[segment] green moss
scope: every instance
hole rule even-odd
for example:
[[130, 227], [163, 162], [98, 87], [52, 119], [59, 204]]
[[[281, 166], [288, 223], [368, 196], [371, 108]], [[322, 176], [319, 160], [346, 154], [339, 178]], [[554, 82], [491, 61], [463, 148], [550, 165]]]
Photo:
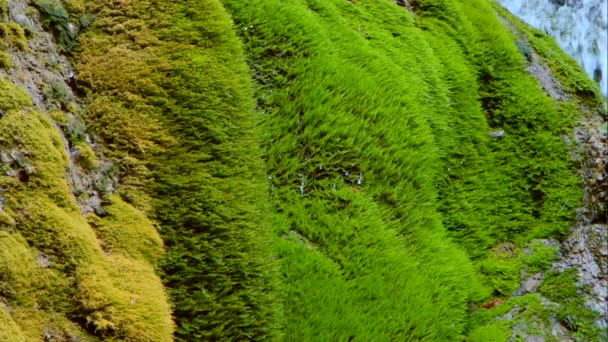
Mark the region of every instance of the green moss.
[[112, 196], [108, 198], [109, 204], [103, 207], [106, 212], [102, 218], [92, 215], [89, 219], [99, 238], [104, 241], [105, 249], [109, 252], [118, 252], [139, 259], [144, 259], [154, 265], [164, 253], [163, 244], [161, 239], [152, 223], [148, 220], [144, 214], [122, 200], [117, 196]]
[[523, 261], [527, 268], [527, 274], [533, 274], [544, 270], [551, 266], [552, 262], [556, 260], [558, 256], [557, 246], [546, 246], [542, 244], [542, 242], [537, 241], [533, 241], [530, 247], [531, 253], [528, 255], [523, 256]]
[[0, 308], [0, 340], [6, 341], [25, 342], [26, 340], [24, 335], [19, 327], [11, 317], [4, 309], [5, 308]]
[[[523, 246], [529, 239], [563, 236], [571, 225], [580, 185], [561, 135], [574, 125], [581, 112], [557, 107], [526, 71], [516, 38], [502, 25], [488, 1], [415, 1], [416, 19], [390, 1], [224, 1], [243, 40], [257, 88], [254, 101], [241, 47], [220, 1], [167, 3], [101, 1], [87, 4], [96, 19], [80, 38], [77, 54], [79, 81], [87, 90], [90, 107], [84, 117], [92, 130], [105, 142], [107, 155], [121, 168], [121, 199], [158, 218], [169, 251], [160, 266], [176, 309], [177, 339], [271, 339], [280, 334], [305, 340], [370, 340], [375, 338], [457, 340], [465, 333], [469, 302], [491, 294], [506, 296], [518, 287], [522, 261], [515, 255], [496, 255], [491, 248], [504, 240]], [[118, 234], [115, 219], [130, 212], [114, 201], [116, 211], [108, 218], [92, 218], [109, 249], [132, 256], [141, 255], [144, 247], [124, 245], [138, 234], [135, 230]], [[129, 319], [114, 318], [103, 307], [109, 298], [91, 303], [90, 324], [110, 334]], [[273, 243], [284, 285], [280, 288], [286, 319], [281, 322], [271, 255], [266, 247]], [[543, 251], [523, 261], [532, 269], [546, 267], [551, 253]], [[505, 334], [502, 324], [486, 322], [476, 332], [482, 340], [490, 333]], [[265, 185], [269, 186], [273, 208], [265, 206]], [[505, 130], [502, 139], [489, 138], [487, 132]], [[89, 287], [103, 289], [109, 286], [96, 278]], [[530, 312], [541, 312], [536, 301], [526, 304]], [[475, 259], [477, 274], [467, 256]], [[263, 130], [255, 129], [259, 117]], [[256, 103], [261, 115], [252, 113]], [[274, 227], [275, 239], [267, 237]]]
[[31, 100], [26, 92], [22, 88], [17, 86], [12, 83], [7, 79], [2, 76], [0, 79], [0, 110], [6, 111], [23, 107], [31, 106], [32, 104]]
[[66, 125], [68, 124], [70, 120], [67, 114], [60, 110], [51, 110], [49, 113], [49, 117], [55, 122], [60, 125]]
[[608, 328], [601, 329], [594, 323], [603, 317], [601, 313], [591, 310], [587, 307], [582, 299], [571, 298], [558, 308], [556, 316], [559, 321], [570, 330], [574, 332], [574, 336], [580, 340], [589, 341], [605, 341], [607, 336]]
[[563, 272], [555, 271], [547, 272], [544, 277], [539, 290], [542, 295], [555, 302], [562, 302], [568, 299], [576, 297], [577, 293], [576, 282], [576, 269], [569, 269]]
[[571, 57], [561, 49], [553, 38], [526, 24], [520, 19], [514, 16], [505, 9], [501, 7], [498, 3], [493, 3], [497, 12], [520, 32], [530, 44], [535, 51], [540, 56], [541, 62], [549, 66], [553, 74], [570, 94], [574, 95], [579, 101], [593, 109], [597, 109], [603, 100], [599, 90], [599, 86], [587, 76], [580, 65]]
[[[43, 329], [56, 332], [67, 339], [74, 335], [90, 341], [95, 336], [111, 339], [139, 341], [170, 341], [173, 329], [169, 305], [161, 283], [151, 263], [158, 257], [159, 244], [149, 246], [144, 238], [138, 242], [138, 254], [134, 256], [123, 254], [116, 248], [109, 257], [104, 254], [94, 230], [83, 218], [65, 178], [67, 160], [61, 139], [47, 117], [37, 112], [10, 111], [0, 118], [0, 146], [8, 150], [18, 148], [27, 152], [27, 157], [34, 170], [27, 179], [3, 182], [6, 209], [17, 217], [16, 231], [22, 238], [17, 252], [12, 248], [3, 248], [0, 252], [0, 274], [8, 274], [10, 278], [3, 278], [2, 288], [11, 294], [10, 303], [14, 310], [15, 321], [30, 340], [37, 340], [43, 333]], [[131, 232], [131, 224], [139, 221], [138, 230], [153, 229], [137, 212], [126, 204], [118, 205], [125, 213], [110, 216], [118, 237], [123, 229]], [[48, 266], [37, 266], [33, 257], [39, 253], [46, 255]]]
[[500, 322], [494, 322], [477, 328], [470, 333], [469, 334], [467, 341], [474, 342], [503, 342], [508, 340], [511, 335], [511, 322], [507, 321]]
[[479, 272], [485, 276], [488, 283], [493, 289], [497, 293], [503, 296], [509, 296], [519, 287], [520, 281], [520, 274], [521, 264], [518, 258], [514, 256], [501, 256], [500, 255], [486, 258], [478, 263]]
[[76, 148], [77, 155], [76, 159], [79, 165], [81, 165], [84, 169], [91, 170], [96, 168], [99, 163], [98, 159], [95, 155], [95, 153], [89, 145], [83, 142], [76, 145], [75, 150]]
[[34, 0], [33, 3], [41, 13], [43, 18], [43, 23], [47, 28], [51, 29], [57, 38], [60, 45], [64, 48], [68, 50], [72, 49], [75, 44], [76, 35], [72, 30], [70, 26], [70, 18], [68, 13], [64, 8], [61, 2], [57, 0]]
[[15, 47], [23, 51], [27, 51], [27, 39], [25, 33], [24, 28], [18, 24], [14, 22], [2, 22], [0, 25], [0, 39], [2, 39], [0, 42], [0, 46], [5, 49], [11, 47]]
[[4, 51], [0, 51], [0, 68], [2, 68], [6, 70], [10, 69], [12, 66], [12, 59], [10, 55], [6, 52]]

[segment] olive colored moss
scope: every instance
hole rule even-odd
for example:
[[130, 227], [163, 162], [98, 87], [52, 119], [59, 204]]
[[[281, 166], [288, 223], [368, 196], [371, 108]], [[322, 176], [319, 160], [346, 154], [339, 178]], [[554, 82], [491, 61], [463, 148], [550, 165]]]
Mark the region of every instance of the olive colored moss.
[[4, 51], [0, 51], [0, 68], [2, 68], [6, 70], [10, 69], [12, 66], [12, 59], [10, 55], [6, 52]]
[[[575, 125], [581, 113], [576, 106], [560, 106], [547, 96], [528, 72], [516, 37], [501, 23], [489, 1], [419, 0], [411, 3], [415, 17], [390, 0], [223, 1], [237, 26], [233, 26], [220, 1], [174, 3], [166, 1], [113, 2], [104, 0], [71, 6], [72, 15], [90, 15], [96, 18], [80, 37], [75, 51], [80, 89], [86, 93], [89, 109], [82, 117], [105, 145], [104, 153], [120, 167], [122, 186], [108, 208], [131, 204], [139, 210], [135, 226], [149, 227], [141, 213], [157, 219], [168, 251], [160, 264], [167, 290], [173, 300], [177, 340], [266, 340], [276, 338], [311, 340], [387, 339], [458, 340], [467, 336], [479, 340], [507, 337], [508, 324], [492, 322], [491, 314], [470, 317], [469, 304], [496, 296], [505, 299], [518, 287], [523, 266], [533, 270], [546, 268], [551, 253], [541, 250], [529, 258], [521, 258], [518, 250], [534, 238], [558, 238], [567, 235], [581, 192], [575, 164], [561, 138]], [[86, 317], [89, 324], [108, 336], [120, 336], [130, 318], [114, 316], [104, 305], [120, 307], [111, 297], [122, 298], [121, 290], [90, 276], [96, 269], [84, 270], [80, 302], [92, 313]], [[155, 240], [143, 230], [115, 232], [117, 213], [91, 219], [106, 252], [148, 257]], [[573, 68], [565, 79], [581, 78], [567, 88], [595, 104], [582, 73]], [[520, 302], [544, 321], [549, 314], [534, 296]], [[122, 243], [144, 233], [148, 246]], [[283, 285], [277, 286], [273, 258], [277, 259]], [[512, 251], [499, 251], [497, 245], [511, 241]], [[503, 138], [489, 137], [488, 132], [504, 130]], [[234, 33], [240, 34], [246, 50], [245, 56]], [[272, 207], [266, 205], [265, 189], [270, 195]], [[103, 296], [86, 300], [99, 291]]]
[[8, 0], [0, 0], [0, 16], [2, 16], [2, 20], [8, 14], [8, 10], [7, 6], [8, 4]]
[[[121, 182], [118, 192], [123, 200], [159, 221], [167, 252], [161, 263], [165, 284], [173, 302], [177, 340], [254, 340], [271, 339], [278, 335], [279, 308], [276, 300], [274, 266], [271, 259], [268, 214], [265, 199], [263, 168], [258, 149], [250, 81], [242, 53], [228, 17], [218, 0], [201, 2], [135, 2], [87, 1], [85, 11], [96, 18], [80, 36], [75, 51], [79, 86], [87, 93], [88, 109], [83, 117], [89, 128], [103, 141], [104, 152], [120, 169]], [[110, 216], [90, 221], [99, 229], [99, 234], [108, 236], [107, 248], [133, 254], [148, 253], [152, 249], [135, 244], [127, 245], [117, 241], [124, 236], [112, 233], [113, 208], [123, 206], [118, 201], [107, 207]]]
[[[102, 248], [103, 242], [82, 216], [65, 178], [67, 159], [63, 145], [58, 133], [45, 115], [34, 111], [22, 111], [10, 110], [0, 118], [0, 148], [8, 151], [16, 149], [23, 151], [28, 169], [17, 170], [17, 178], [2, 176], [0, 180], [4, 190], [5, 212], [15, 223], [10, 236], [2, 236], [0, 240], [14, 243], [0, 252], [0, 266], [4, 267], [1, 282], [2, 296], [7, 298], [13, 319], [28, 340], [40, 340], [45, 333], [70, 338], [80, 338], [85, 341], [99, 338], [138, 341], [170, 341], [173, 329], [169, 305], [162, 286], [151, 263], [160, 256], [158, 241], [148, 254], [144, 252], [133, 256], [114, 251], [107, 255]], [[112, 216], [115, 230], [133, 230], [132, 223], [143, 222], [138, 227], [150, 234], [153, 227], [131, 207], [125, 204], [120, 207], [127, 213], [117, 212]], [[145, 242], [135, 234], [134, 241], [124, 241], [131, 247]]]
[[31, 106], [32, 104], [31, 100], [25, 91], [21, 88], [13, 84], [7, 79], [3, 75], [0, 79], [0, 110], [5, 111], [22, 107]]
[[108, 204], [104, 207], [105, 211], [103, 219], [91, 214], [89, 221], [94, 228], [98, 237], [104, 241], [104, 250], [113, 253], [115, 252], [135, 258], [147, 260], [151, 264], [155, 264], [164, 253], [163, 244], [159, 235], [152, 223], [143, 213], [124, 202], [121, 198], [115, 195], [108, 198]]
[[9, 341], [21, 342], [25, 342], [26, 340], [21, 330], [10, 316], [4, 309], [0, 309], [0, 340]]
[[95, 155], [95, 153], [89, 145], [83, 142], [76, 145], [75, 149], [76, 149], [77, 156], [76, 160], [82, 167], [88, 170], [95, 169], [99, 163], [98, 159]]
[[23, 51], [27, 51], [27, 40], [24, 28], [18, 24], [14, 22], [0, 22], [0, 47], [3, 49], [7, 49], [11, 47], [17, 48]]

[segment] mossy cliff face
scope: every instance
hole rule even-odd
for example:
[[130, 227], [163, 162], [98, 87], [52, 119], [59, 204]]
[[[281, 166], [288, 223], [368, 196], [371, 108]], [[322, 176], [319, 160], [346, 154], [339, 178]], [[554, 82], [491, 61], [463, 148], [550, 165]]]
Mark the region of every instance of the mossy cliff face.
[[107, 162], [99, 162], [79, 116], [79, 101], [68, 86], [71, 71], [69, 63], [40, 24], [38, 12], [24, 2], [13, 1], [3, 11], [4, 27], [8, 28], [3, 49], [10, 61], [0, 73], [0, 149], [2, 172], [0, 176], [1, 199], [0, 218], [0, 307], [0, 341], [93, 341], [98, 340], [171, 341], [174, 326], [168, 301], [156, 270], [157, 262], [164, 253], [164, 247], [152, 223], [139, 211], [116, 196], [110, 196], [113, 182], [107, 172], [98, 168]]
[[[599, 313], [586, 308], [576, 270], [560, 268], [559, 240], [566, 240], [577, 218], [576, 210], [602, 194], [583, 192], [584, 181], [577, 172], [590, 170], [576, 142], [575, 128], [604, 110], [598, 87], [551, 41], [487, 0], [391, 0], [111, 1], [34, 1], [31, 6], [21, 0], [8, 2], [1, 33], [0, 116], [0, 340], [233, 341], [249, 340], [346, 341], [352, 340], [485, 341], [564, 339], [597, 340], [603, 338]], [[601, 206], [590, 206], [594, 221]]]

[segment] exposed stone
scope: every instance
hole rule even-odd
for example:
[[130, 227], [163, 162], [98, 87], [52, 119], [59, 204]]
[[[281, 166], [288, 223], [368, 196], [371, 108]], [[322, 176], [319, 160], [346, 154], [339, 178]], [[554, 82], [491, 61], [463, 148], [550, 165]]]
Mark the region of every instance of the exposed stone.
[[541, 283], [543, 277], [543, 273], [537, 273], [532, 276], [524, 280], [522, 284], [522, 289], [523, 293], [529, 293], [534, 292], [537, 290]]
[[412, 5], [411, 5], [409, 0], [394, 0], [396, 4], [405, 8], [409, 11], [413, 13], [413, 9]]
[[569, 337], [569, 332], [567, 328], [563, 326], [560, 322], [554, 320], [552, 325], [551, 328], [551, 335], [555, 337], [558, 341], [563, 342], [571, 342], [575, 341], [573, 339]]
[[508, 242], [503, 242], [494, 247], [494, 252], [498, 255], [505, 254], [509, 256], [514, 256], [515, 254], [515, 247], [512, 243]]
[[508, 312], [502, 316], [501, 316], [495, 319], [500, 320], [508, 320], [508, 321], [512, 320], [514, 316], [518, 315], [520, 311], [519, 310], [519, 305], [514, 305], [512, 309]]
[[39, 265], [43, 268], [48, 268], [50, 264], [50, 260], [49, 256], [44, 253], [40, 252], [37, 257], [36, 259]]

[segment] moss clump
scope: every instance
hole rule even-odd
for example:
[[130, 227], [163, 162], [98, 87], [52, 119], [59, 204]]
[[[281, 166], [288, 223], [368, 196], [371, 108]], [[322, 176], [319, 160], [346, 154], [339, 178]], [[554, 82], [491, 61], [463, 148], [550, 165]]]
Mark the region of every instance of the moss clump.
[[84, 142], [80, 142], [82, 143], [77, 144], [75, 148], [77, 155], [76, 159], [79, 165], [85, 169], [90, 170], [95, 169], [99, 163], [94, 151], [89, 145]]
[[155, 264], [164, 253], [162, 241], [152, 222], [148, 220], [144, 214], [114, 195], [108, 198], [109, 204], [104, 207], [106, 212], [103, 218], [92, 215], [89, 219], [90, 223], [94, 228], [98, 237], [104, 241], [104, 247], [107, 251], [112, 253], [117, 252], [134, 258], [147, 260], [150, 264]]
[[[264, 201], [263, 169], [256, 145], [257, 134], [252, 108], [251, 85], [239, 42], [234, 34], [230, 18], [217, 0], [179, 3], [167, 1], [119, 2], [105, 0], [91, 3], [88, 9], [96, 18], [80, 37], [76, 57], [80, 85], [87, 89], [90, 104], [83, 116], [89, 127], [106, 146], [104, 153], [120, 168], [122, 184], [119, 193], [122, 199], [145, 212], [155, 211], [155, 216], [162, 225], [168, 253], [161, 264], [166, 285], [174, 303], [178, 340], [264, 340], [277, 335], [278, 309], [273, 264], [270, 253], [270, 228], [264, 218], [267, 213]], [[112, 250], [141, 255], [141, 247], [125, 246], [110, 229], [116, 225], [104, 216], [100, 222], [94, 217], [91, 225], [99, 225], [99, 235], [107, 234], [107, 244]], [[134, 230], [126, 237], [130, 241], [143, 231]], [[109, 209], [122, 207], [120, 203], [114, 202]], [[111, 217], [123, 216], [116, 211]], [[133, 227], [142, 226], [140, 219]]]
[[527, 267], [528, 274], [536, 273], [546, 269], [557, 259], [557, 247], [553, 246], [543, 246], [542, 244], [538, 244], [533, 247], [531, 255], [524, 256], [523, 260]]
[[25, 107], [33, 105], [32, 104], [31, 100], [26, 92], [22, 88], [15, 85], [7, 79], [0, 75], [0, 110], [5, 111], [18, 108]]
[[24, 28], [18, 24], [14, 22], [2, 22], [0, 25], [0, 39], [2, 39], [0, 42], [0, 46], [5, 49], [11, 47], [15, 47], [23, 51], [27, 50], [27, 40]]
[[[12, 320], [0, 320], [0, 340], [2, 336], [2, 331], [8, 328], [12, 330], [17, 326], [16, 336], [26, 336], [28, 341], [37, 339], [41, 336], [48, 319], [47, 315], [35, 313], [32, 307], [38, 307], [41, 311], [48, 310], [57, 290], [61, 283], [53, 272], [36, 264], [35, 255], [24, 240], [18, 233], [14, 234], [0, 232], [0, 296], [7, 300], [11, 310]], [[0, 302], [0, 311], [5, 311], [3, 306]], [[9, 342], [13, 339], [1, 339]]]
[[576, 280], [577, 278], [575, 269], [569, 269], [563, 272], [555, 271], [547, 272], [544, 277], [539, 290], [542, 295], [555, 302], [562, 302], [568, 299], [576, 297], [577, 293]]
[[11, 230], [15, 227], [15, 221], [12, 216], [7, 213], [7, 212], [3, 210], [1, 211], [0, 212], [0, 230], [6, 230], [10, 231]]
[[503, 296], [509, 296], [519, 287], [521, 263], [517, 257], [502, 254], [504, 255], [493, 255], [483, 260], [478, 263], [479, 272], [486, 277], [486, 280], [496, 293]]
[[85, 12], [86, 8], [85, 1], [81, 0], [62, 0], [61, 2], [67, 12], [73, 16], [76, 15], [81, 15]]
[[26, 341], [25, 337], [23, 333], [19, 327], [11, 317], [5, 310], [0, 302], [0, 340], [5, 341], [24, 342]]
[[70, 122], [70, 118], [67, 114], [60, 110], [51, 110], [49, 113], [49, 117], [55, 122], [60, 125], [66, 125]]
[[494, 322], [477, 328], [471, 332], [469, 334], [467, 341], [472, 342], [503, 342], [508, 340], [511, 334], [511, 322], [505, 321], [500, 322]]
[[103, 338], [133, 341], [157, 341], [161, 342], [172, 341], [172, 335], [174, 327], [170, 314], [170, 308], [162, 285], [154, 273], [154, 269], [147, 261], [137, 260], [117, 253], [110, 255], [107, 259], [109, 266], [105, 267], [93, 264], [80, 268], [77, 273], [78, 289], [76, 295], [78, 300], [80, 314], [86, 321], [87, 327], [97, 335]]
[[0, 18], [4, 19], [7, 15], [8, 14], [8, 10], [7, 6], [8, 4], [8, 0], [0, 0]]
[[530, 247], [532, 253], [523, 256], [523, 261], [527, 268], [527, 273], [530, 274], [536, 273], [546, 269], [557, 259], [558, 255], [558, 247], [549, 245], [550, 246], [546, 246], [541, 242], [537, 240], [533, 241]]
[[[151, 251], [142, 250], [136, 257], [115, 251], [111, 256], [105, 256], [93, 229], [82, 217], [65, 178], [67, 160], [61, 139], [47, 117], [37, 112], [26, 113], [12, 110], [0, 117], [0, 145], [5, 149], [17, 148], [28, 151], [27, 158], [35, 170], [26, 181], [3, 182], [6, 209], [15, 215], [17, 233], [21, 238], [18, 252], [11, 248], [1, 248], [0, 253], [0, 275], [8, 274], [1, 286], [10, 295], [9, 302], [14, 311], [15, 321], [30, 340], [37, 340], [46, 329], [66, 338], [74, 335], [88, 341], [96, 336], [111, 339], [139, 341], [170, 341], [173, 329], [169, 305], [160, 281], [147, 257], [151, 260], [158, 255], [158, 247], [151, 246]], [[123, 204], [124, 216], [112, 215], [114, 229], [128, 229], [135, 219], [127, 204]], [[44, 255], [42, 261], [33, 258], [40, 253]], [[121, 225], [122, 218], [128, 221]]]
[[600, 93], [599, 86], [587, 76], [580, 65], [571, 57], [561, 49], [553, 38], [528, 25], [522, 20], [513, 15], [496, 2], [493, 5], [499, 15], [507, 19], [509, 23], [515, 27], [528, 41], [533, 49], [537, 52], [542, 62], [550, 67], [554, 75], [569, 93], [575, 96], [582, 103], [589, 106], [593, 109], [598, 108], [598, 104], [603, 101]]
[[12, 60], [11, 55], [4, 51], [0, 51], [0, 68], [2, 68], [6, 70], [10, 69], [12, 66]]
[[577, 278], [576, 269], [571, 268], [562, 272], [556, 271], [552, 271], [545, 274], [539, 290], [542, 295], [555, 302], [559, 303], [556, 313], [557, 318], [570, 330], [573, 331], [575, 336], [584, 340], [598, 340], [601, 336], [605, 336], [606, 330], [602, 332], [594, 322], [602, 317], [602, 314], [589, 309], [586, 305], [577, 288]]

